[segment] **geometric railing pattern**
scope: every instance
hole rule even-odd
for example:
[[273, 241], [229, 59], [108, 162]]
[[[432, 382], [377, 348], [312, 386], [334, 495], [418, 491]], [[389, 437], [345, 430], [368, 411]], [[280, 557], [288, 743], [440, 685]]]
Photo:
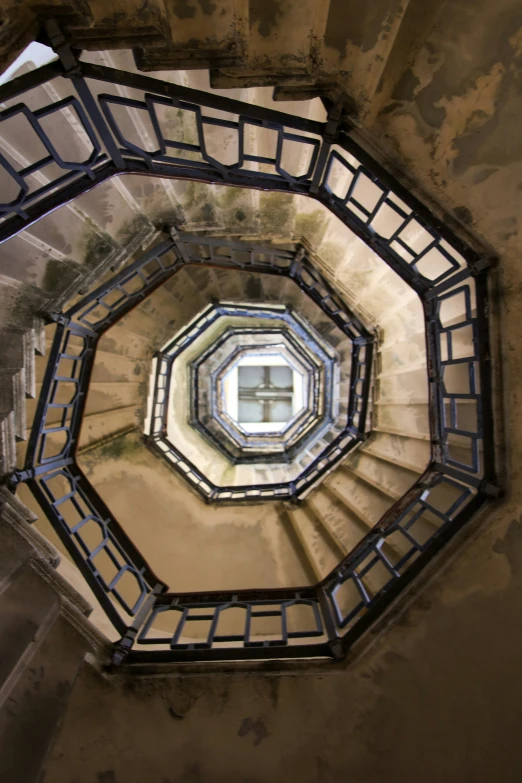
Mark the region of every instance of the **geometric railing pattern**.
[[[352, 344], [352, 358], [350, 388], [342, 424], [335, 435], [293, 479], [282, 482], [242, 486], [219, 486], [212, 482], [205, 472], [186, 456], [169, 435], [167, 423], [169, 408], [172, 404], [170, 392], [173, 368], [188, 346], [195, 344], [209, 328], [225, 317], [262, 320], [269, 323], [286, 325], [287, 336], [302, 353], [304, 345], [309, 361], [315, 363], [325, 388], [328, 408], [332, 405], [333, 369], [333, 358], [318, 341], [318, 337], [304, 321], [287, 308], [279, 306], [227, 304], [223, 303], [207, 308], [156, 355], [156, 368], [149, 437], [147, 441], [149, 447], [171, 465], [209, 502], [220, 502], [298, 499], [315, 484], [352, 449], [366, 437], [366, 414], [370, 375], [370, 352], [362, 350], [362, 337], [358, 344]], [[303, 421], [295, 434], [297, 438], [296, 449], [305, 435], [316, 435], [316, 427], [310, 433], [310, 426], [316, 423], [330, 431], [333, 421], [331, 414], [326, 417], [317, 410], [311, 421]], [[285, 252], [263, 247], [263, 256], [275, 253], [280, 259]], [[245, 253], [252, 249], [245, 243], [234, 243], [234, 248], [241, 247]], [[256, 330], [245, 325], [241, 330], [245, 336]], [[228, 243], [221, 241], [220, 247], [222, 254]], [[344, 314], [349, 317], [349, 312], [341, 305]], [[194, 399], [198, 398], [198, 390], [194, 389]], [[258, 455], [253, 461], [264, 462]], [[284, 269], [280, 269], [279, 275], [285, 275]]]
[[[0, 87], [0, 101], [9, 107], [0, 114], [0, 123], [15, 116], [27, 121], [45, 148], [45, 154], [22, 169], [0, 154], [0, 165], [16, 185], [16, 193], [1, 207], [0, 241], [8, 239], [44, 215], [113, 176], [127, 172], [305, 194], [324, 204], [416, 291], [424, 306], [430, 404], [431, 462], [426, 472], [328, 576], [310, 588], [168, 594], [74, 463], [75, 430], [84, 406], [80, 388], [88, 379], [97, 337], [114, 316], [113, 304], [92, 324], [75, 312], [58, 317], [57, 335], [50, 355], [45, 394], [39, 402], [36, 428], [31, 437], [26, 468], [13, 479], [27, 481], [121, 636], [113, 660], [199, 660], [328, 656], [341, 659], [353, 642], [460, 527], [496, 493], [488, 315], [487, 260], [471, 250], [371, 158], [336, 121], [317, 122], [168, 83], [146, 76], [78, 62], [56, 29], [50, 35], [61, 59]], [[58, 124], [64, 107], [76, 114], [78, 131], [90, 146], [82, 160], [64, 160], [39, 121], [53, 114]], [[114, 108], [145, 112], [154, 130], [157, 148], [146, 151], [126, 138]], [[22, 101], [31, 88], [53, 79], [66, 80], [69, 97], [35, 110]], [[197, 131], [191, 144], [180, 141], [172, 127], [163, 128], [160, 117], [165, 105], [191, 115]], [[270, 129], [276, 138], [275, 153], [265, 158], [248, 152], [244, 144], [249, 124]], [[173, 243], [167, 242], [148, 259], [158, 285], [189, 249], [181, 241], [181, 257], [169, 255]], [[212, 133], [229, 134], [236, 142], [237, 160], [224, 164], [208, 143]], [[297, 174], [287, 162], [289, 146], [309, 152], [307, 169]], [[312, 281], [310, 290], [316, 301], [335, 309], [333, 294]], [[49, 405], [61, 406], [63, 415], [60, 427], [44, 427]], [[30, 175], [47, 167], [50, 179], [31, 190]], [[53, 393], [63, 383], [72, 391], [68, 403], [54, 401]], [[112, 578], [102, 577], [97, 563], [104, 556], [112, 565]], [[229, 632], [230, 613], [244, 617], [239, 631]], [[465, 352], [455, 349], [463, 332], [473, 335]], [[118, 95], [118, 85], [134, 89], [133, 100]], [[226, 121], [206, 114], [208, 108], [230, 113]], [[464, 306], [457, 318], [450, 316], [457, 297]], [[52, 438], [63, 439], [57, 455], [52, 453]], [[466, 382], [457, 380], [457, 365], [464, 370]], [[390, 557], [390, 540], [400, 556]], [[216, 252], [206, 239], [206, 255]], [[252, 163], [262, 164], [264, 171], [253, 171]], [[170, 631], [157, 631], [167, 620]], [[191, 260], [204, 263], [195, 251]], [[139, 273], [150, 282], [146, 267]], [[135, 586], [132, 599], [126, 582]], [[371, 352], [371, 341], [361, 348]]]
[[[206, 436], [234, 464], [255, 460], [289, 462], [302, 446], [302, 439], [317, 421], [317, 417], [326, 415], [328, 423], [332, 421], [334, 400], [333, 383], [327, 384], [321, 365], [312, 353], [304, 350], [307, 346], [295, 340], [288, 330], [273, 328], [268, 329], [258, 328], [244, 334], [240, 328], [230, 328], [190, 365], [191, 381], [191, 425]], [[291, 371], [290, 382], [294, 389], [295, 373], [299, 375], [301, 387], [299, 398], [300, 408], [292, 402], [291, 417], [275, 431], [250, 432], [240, 423], [239, 408], [239, 387], [231, 373], [238, 373], [239, 362], [252, 355], [253, 349], [257, 358], [267, 357], [268, 362], [276, 353]], [[238, 409], [236, 418], [232, 414], [236, 411], [226, 395], [233, 383], [237, 386]], [[255, 382], [267, 382], [265, 369]]]
[[[338, 378], [332, 373], [327, 377], [318, 355], [321, 351], [314, 352], [309, 345], [296, 339], [288, 328], [251, 329], [246, 332], [239, 328], [229, 329], [190, 365], [191, 381], [191, 425], [223, 453], [232, 464], [263, 462], [291, 462], [311, 441], [311, 437], [317, 440], [317, 427], [339, 421], [345, 408], [338, 405], [341, 392]], [[251, 355], [254, 348], [257, 356], [265, 356], [269, 359], [276, 354], [301, 378], [300, 409], [296, 409], [291, 418], [274, 432], [248, 432], [230, 413], [227, 401], [227, 389], [233, 379], [231, 374], [245, 356]], [[326, 354], [328, 363], [333, 366], [337, 358]]]

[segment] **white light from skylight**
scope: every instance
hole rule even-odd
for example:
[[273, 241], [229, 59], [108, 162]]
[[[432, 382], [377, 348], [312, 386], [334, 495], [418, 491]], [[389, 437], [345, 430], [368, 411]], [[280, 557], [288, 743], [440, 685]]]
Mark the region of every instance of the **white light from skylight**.
[[[242, 356], [238, 363], [228, 372], [224, 379], [224, 407], [228, 415], [239, 424], [242, 429], [249, 433], [276, 433], [283, 429], [288, 422], [290, 417], [295, 415], [305, 404], [303, 379], [299, 372], [289, 367], [285, 358], [279, 354], [257, 354], [255, 350], [251, 351]], [[251, 421], [242, 421], [239, 402], [239, 376], [238, 367], [286, 367], [292, 370], [292, 378], [293, 392], [291, 400], [291, 409], [282, 421], [261, 422]]]
[[33, 42], [26, 48], [12, 64], [0, 76], [0, 84], [10, 81], [24, 64], [29, 64], [34, 69], [46, 64], [57, 58], [57, 56], [50, 47], [44, 45], [36, 42]]

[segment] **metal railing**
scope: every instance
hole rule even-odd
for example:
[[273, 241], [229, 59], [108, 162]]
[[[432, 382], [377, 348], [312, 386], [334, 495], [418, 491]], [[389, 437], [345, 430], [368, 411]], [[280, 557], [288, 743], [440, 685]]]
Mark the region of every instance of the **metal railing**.
[[[263, 460], [275, 461], [290, 460], [302, 446], [302, 439], [318, 421], [318, 417], [326, 417], [328, 422], [332, 423], [333, 383], [328, 384], [321, 363], [317, 361], [312, 353], [305, 353], [301, 345], [285, 326], [278, 329], [255, 329], [247, 332], [236, 328], [229, 328], [216, 343], [190, 365], [191, 425], [212, 441], [233, 464]], [[300, 373], [306, 381], [307, 391], [303, 406], [277, 433], [251, 434], [244, 430], [226, 411], [224, 382], [231, 369], [245, 352], [254, 346], [258, 355], [272, 355], [276, 352], [285, 359], [290, 367]]]
[[[73, 460], [96, 338], [145, 294], [183, 264], [184, 248], [179, 255], [170, 241], [155, 250], [135, 274], [143, 281], [142, 291], [127, 293], [125, 276], [120, 278], [121, 298], [116, 306], [102, 286], [85, 310], [75, 307], [59, 321], [24, 469], [16, 474], [13, 481], [26, 480], [122, 638], [115, 648], [114, 660], [200, 660], [326, 656], [338, 659], [456, 531], [496, 492], [488, 319], [487, 262], [462, 242], [390, 176], [336, 122], [321, 123], [167, 83], [151, 77], [83, 63], [75, 59], [55, 27], [48, 28], [63, 59], [0, 86], [1, 122], [23, 115], [45, 148], [45, 154], [22, 169], [1, 155], [0, 164], [18, 188], [16, 197], [1, 206], [0, 241], [6, 240], [48, 213], [115, 175], [127, 172], [310, 195], [326, 206], [417, 292], [424, 306], [429, 374], [432, 461], [427, 471], [329, 576], [315, 586], [293, 589], [177, 594], [168, 594]], [[298, 260], [285, 259], [315, 300], [341, 322], [360, 352], [351, 386], [360, 428], [365, 417], [365, 373], [372, 347], [365, 339], [355, 318], [346, 323], [335, 296], [312, 271], [300, 272]], [[91, 145], [83, 160], [65, 161], [43, 127], [42, 119], [57, 116], [65, 107], [76, 114], [79, 130]], [[150, 152], [127, 140], [113, 109], [145, 112], [153, 126], [158, 149]], [[198, 135], [191, 145], [166, 135], [158, 118], [158, 108], [168, 106], [192, 114]], [[236, 135], [239, 159], [227, 166], [208, 153], [205, 142], [208, 128]], [[25, 94], [52, 79], [66, 83], [70, 96], [36, 110], [22, 102]], [[268, 158], [246, 152], [245, 131], [250, 126], [268, 128], [277, 134], [276, 155]], [[308, 170], [295, 177], [284, 166], [289, 142], [309, 152]], [[474, 335], [465, 354], [454, 349], [458, 329]], [[467, 385], [455, 383], [452, 374], [457, 364], [467, 369]], [[46, 169], [47, 183], [32, 188], [30, 176]], [[159, 631], [165, 614], [177, 620], [175, 631]], [[214, 263], [217, 254], [211, 240], [204, 240], [211, 258], [202, 258], [198, 263]], [[231, 119], [218, 119], [204, 114], [208, 108], [232, 114]], [[465, 302], [457, 317], [447, 316], [459, 296]], [[136, 99], [121, 98], [117, 87], [132, 88]], [[50, 411], [61, 411], [59, 425], [47, 423]], [[263, 164], [264, 172], [252, 171], [251, 163]], [[257, 267], [253, 251], [251, 270], [268, 271]], [[276, 260], [271, 273], [280, 273]], [[235, 616], [233, 632], [228, 618]]]
[[[281, 499], [296, 500], [301, 496], [352, 449], [366, 437], [366, 416], [361, 417], [358, 408], [360, 397], [355, 394], [352, 400], [350, 394], [346, 400], [347, 412], [346, 419], [336, 436], [324, 450], [292, 480], [284, 482], [242, 486], [219, 486], [212, 482], [203, 470], [185, 455], [181, 447], [173, 443], [168, 433], [169, 392], [174, 364], [187, 348], [221, 317], [234, 316], [245, 318], [264, 318], [286, 323], [301, 340], [311, 342], [312, 334], [288, 309], [277, 306], [231, 305], [219, 304], [210, 306], [196, 319], [160, 351], [156, 355], [156, 367], [148, 445], [171, 464], [209, 502]], [[352, 344], [352, 358], [351, 375], [352, 379], [363, 373], [365, 382], [361, 392], [365, 399], [369, 396], [371, 351], [361, 356], [359, 349], [361, 343], [371, 345], [372, 338], [364, 329], [364, 336], [360, 336], [358, 345]], [[318, 344], [314, 343], [316, 361], [320, 360], [324, 368], [326, 393], [333, 386], [333, 366], [329, 356]], [[300, 423], [295, 434], [297, 439], [296, 449], [304, 436], [310, 435], [310, 427], [316, 422], [306, 420]], [[245, 252], [251, 252], [250, 246], [245, 243], [234, 243], [234, 248], [242, 248]], [[361, 362], [367, 362], [364, 373], [358, 368]], [[301, 263], [303, 269], [307, 268], [307, 262], [302, 258]], [[326, 409], [327, 424], [332, 422]], [[320, 417], [318, 421], [320, 428], [325, 422]], [[192, 257], [188, 253], [184, 256], [190, 261]], [[227, 264], [227, 260], [222, 258], [221, 265]], [[221, 245], [226, 247], [228, 243], [221, 241]], [[350, 311], [342, 309], [348, 317]], [[320, 280], [316, 272], [315, 279]]]

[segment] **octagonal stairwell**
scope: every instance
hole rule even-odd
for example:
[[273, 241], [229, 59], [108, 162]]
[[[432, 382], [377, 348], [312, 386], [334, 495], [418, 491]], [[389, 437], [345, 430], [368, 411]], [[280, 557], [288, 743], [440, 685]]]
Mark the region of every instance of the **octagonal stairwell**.
[[[171, 406], [169, 416], [172, 420], [173, 433], [171, 438], [191, 462], [200, 465], [206, 454], [205, 473], [210, 481], [234, 485], [259, 485], [293, 479], [323, 451], [328, 442], [342, 432], [347, 420], [347, 402], [349, 395], [351, 360], [351, 343], [342, 333], [332, 328], [326, 316], [319, 320], [316, 306], [304, 295], [297, 297], [293, 294], [295, 314], [281, 310], [279, 319], [273, 302], [266, 314], [274, 316], [266, 319], [236, 315], [220, 319], [204, 333], [205, 343], [197, 342], [177, 358], [173, 367], [171, 395], [176, 402]], [[267, 325], [272, 329], [287, 330], [299, 313], [299, 321], [295, 319], [295, 325], [301, 330], [303, 339], [312, 340], [315, 332], [316, 356], [309, 354], [317, 362], [319, 351], [335, 360], [338, 366], [332, 379], [334, 396], [334, 420], [327, 419], [318, 432], [316, 427], [310, 432], [305, 444], [290, 462], [286, 458], [273, 465], [265, 464], [262, 458], [257, 459], [258, 464], [235, 464], [216, 451], [216, 445], [192, 425], [188, 395], [195, 392], [188, 383], [190, 376], [190, 363], [206, 346], [212, 346], [221, 334], [232, 326], [261, 329]], [[297, 287], [290, 281], [279, 281], [279, 286], [273, 286], [274, 281], [267, 281], [265, 276], [258, 276], [259, 290], [256, 306], [262, 303], [269, 307], [263, 297], [268, 297], [270, 288], [277, 290], [277, 307], [290, 307], [285, 291], [292, 291]], [[229, 273], [228, 278], [234, 282], [237, 292], [242, 280], [245, 288], [237, 294], [239, 304], [248, 310], [245, 300], [248, 288], [256, 287], [256, 276], [245, 273]], [[247, 338], [252, 346], [274, 343], [274, 337], [269, 332], [263, 337], [253, 334]], [[304, 318], [307, 311], [312, 314], [319, 329], [327, 333], [324, 339]], [[301, 347], [308, 352], [312, 349], [305, 345]]]
[[[124, 694], [135, 694], [158, 739], [165, 728], [164, 755], [149, 742], [136, 721], [110, 738], [116, 683], [89, 673], [76, 690], [65, 733], [49, 755], [49, 738], [56, 732], [85, 649], [48, 613], [48, 587], [40, 578], [28, 580], [36, 552], [0, 586], [14, 622], [46, 614], [35, 635], [27, 623], [7, 659], [24, 650], [0, 688], [4, 733], [1, 769], [6, 779], [145, 778], [152, 767], [168, 779], [176, 768], [208, 777], [275, 779], [292, 764], [304, 781], [353, 767], [354, 774], [378, 780], [391, 754], [374, 752], [376, 735], [390, 739], [399, 724], [413, 729], [391, 752], [395, 774], [414, 781], [435, 736], [445, 749], [426, 777], [436, 779], [451, 757], [455, 774], [469, 767], [515, 777], [516, 753], [507, 762], [479, 742], [475, 754], [461, 749], [436, 710], [452, 668], [455, 690], [473, 704], [478, 672], [483, 663], [480, 705], [456, 713], [464, 734], [499, 704], [499, 726], [516, 720], [517, 708], [497, 696], [501, 631], [466, 676], [478, 628], [489, 615], [505, 626], [517, 606], [515, 562], [512, 560], [515, 508], [496, 510], [485, 538], [474, 543], [455, 569], [431, 560], [461, 526], [495, 495], [498, 478], [492, 423], [497, 370], [504, 370], [507, 395], [516, 400], [517, 92], [513, 87], [520, 69], [517, 4], [427, 4], [417, 0], [367, 5], [303, 0], [302, 3], [121, 3], [100, 13], [100, 4], [8, 0], [1, 12], [0, 55], [10, 56], [34, 36], [41, 40], [47, 14], [56, 14], [66, 42], [52, 81], [32, 90], [25, 119], [14, 112], [19, 95], [0, 106], [2, 158], [35, 192], [71, 176], [61, 162], [86, 160], [93, 142], [76, 110], [79, 105], [93, 118], [80, 95], [79, 104], [68, 102], [81, 69], [74, 59], [83, 48], [112, 48], [111, 53], [83, 52], [82, 59], [136, 74], [135, 64], [162, 80], [325, 121], [320, 101], [280, 101], [322, 95], [330, 117], [319, 133], [322, 162], [301, 189], [344, 215], [362, 219], [365, 237], [374, 249], [395, 233], [365, 218], [373, 212], [376, 189], [395, 185], [371, 158], [396, 164], [403, 196], [436, 244], [454, 231], [465, 260], [449, 251], [457, 263], [441, 286], [433, 257], [416, 265], [427, 236], [419, 226], [383, 255], [396, 269], [401, 255], [412, 273], [429, 274], [421, 303], [365, 246], [314, 200], [283, 193], [302, 186], [281, 174], [274, 193], [126, 174], [108, 181], [31, 223], [34, 209], [10, 222], [27, 226], [19, 235], [0, 245], [0, 479], [21, 467], [55, 327], [47, 318], [138, 257], [171, 228], [204, 236], [304, 246], [335, 290], [378, 332], [368, 438], [297, 502], [210, 505], [142, 443], [151, 365], [160, 340], [191, 318], [187, 301], [203, 306], [210, 299], [195, 275], [180, 293], [176, 285], [159, 289], [99, 341], [77, 458], [89, 478], [172, 593], [160, 596], [146, 573], [144, 606], [126, 616], [117, 633], [106, 618], [115, 570], [94, 552], [119, 529], [116, 520], [94, 504], [95, 521], [81, 529], [90, 555], [81, 574], [35, 503], [21, 471], [8, 480], [18, 505], [22, 496], [38, 514], [36, 525], [64, 554], [60, 569], [95, 606], [93, 621], [117, 644], [109, 648], [113, 662], [119, 662], [137, 637], [120, 675]], [[349, 651], [355, 680], [339, 691], [340, 711], [363, 683], [353, 742], [343, 744], [327, 720], [334, 703], [315, 676], [277, 693], [272, 676], [254, 683], [251, 702], [261, 717], [244, 720], [244, 682], [236, 681], [238, 698], [218, 680], [222, 667], [201, 685], [208, 698], [195, 700], [178, 679], [139, 690], [139, 674], [156, 662], [297, 656], [341, 657]], [[88, 80], [101, 118], [104, 91], [125, 141], [122, 170], [164, 172], [144, 92], [130, 79]], [[311, 152], [289, 138], [298, 126], [246, 120], [244, 150], [252, 158], [240, 173], [209, 164], [210, 181], [239, 181], [248, 167], [253, 174], [272, 173], [281, 141], [280, 171], [306, 175]], [[161, 127], [184, 144], [184, 160], [196, 163], [202, 137], [215, 161], [230, 166], [237, 158], [234, 130], [205, 124], [204, 133], [186, 103], [200, 103], [196, 95], [151, 88], [152, 100], [174, 94], [182, 101], [158, 109]], [[359, 656], [355, 643], [368, 627], [371, 641], [384, 625], [374, 621], [429, 561], [436, 588], [427, 600], [421, 580], [415, 584], [423, 599], [403, 624]], [[488, 253], [476, 237], [487, 238], [501, 255], [502, 368], [491, 366], [488, 311]], [[293, 738], [317, 727], [294, 711], [306, 701], [310, 716], [327, 703], [323, 744], [335, 751], [326, 761]], [[254, 613], [256, 599], [273, 593], [237, 594], [241, 586], [316, 585], [313, 589], [280, 593], [280, 603]], [[246, 301], [289, 301], [290, 291], [251, 283]], [[345, 172], [329, 156], [338, 152], [357, 168], [355, 196]], [[58, 153], [46, 168], [32, 168], [50, 151], [42, 148], [42, 129]], [[402, 513], [414, 496], [421, 513], [411, 529]], [[103, 612], [86, 585], [93, 565]], [[204, 117], [236, 122], [234, 113], [202, 109]], [[10, 177], [0, 180], [5, 200], [18, 197]], [[345, 152], [373, 149], [360, 168]], [[131, 606], [135, 596], [125, 577], [119, 588]], [[460, 281], [478, 307], [454, 295]], [[106, 705], [107, 723], [93, 732], [93, 721]], [[212, 270], [217, 301], [227, 288]], [[196, 65], [211, 71], [150, 71]], [[140, 627], [162, 641], [146, 647]], [[393, 193], [386, 195], [406, 216], [411, 213]], [[276, 737], [283, 713], [291, 733]], [[507, 469], [517, 471], [515, 450], [508, 451]], [[410, 707], [423, 693], [424, 717]], [[180, 728], [177, 748], [172, 737], [172, 717]], [[323, 620], [322, 636], [312, 638], [317, 618]], [[136, 576], [141, 559], [124, 560]], [[0, 242], [10, 233], [0, 216]], [[70, 469], [82, 490], [88, 479]], [[63, 525], [77, 525], [62, 507]], [[508, 446], [517, 440], [513, 415]], [[415, 192], [442, 225], [410, 195]], [[58, 422], [59, 411], [49, 413], [46, 424]], [[408, 561], [408, 535], [417, 542]], [[415, 492], [400, 496], [421, 475]], [[84, 733], [78, 769], [78, 736]]]
[[[60, 308], [74, 290], [85, 290], [137, 258], [144, 244], [150, 244], [165, 223], [199, 234], [203, 243], [206, 234], [265, 242], [302, 242], [324, 276], [364, 321], [378, 329], [378, 350], [373, 397], [372, 436], [297, 506], [279, 503], [220, 508], [206, 507], [187, 485], [147, 451], [138, 434], [145, 416], [148, 379], [153, 351], [207, 303], [214, 300], [272, 302], [301, 306], [285, 282], [245, 275], [209, 269], [194, 269], [182, 286], [175, 277], [121, 320], [99, 344], [78, 453], [85, 472], [161, 578], [176, 591], [250, 587], [257, 588], [312, 584], [329, 573], [421, 475], [430, 458], [427, 373], [423, 308], [416, 294], [331, 212], [303, 196], [131, 175], [113, 179], [39, 221], [4, 245], [1, 283], [11, 291], [21, 289], [29, 302], [38, 301], [40, 309]], [[69, 159], [84, 155], [88, 138], [67, 131], [74, 126], [74, 115], [66, 110], [55, 117], [55, 131]], [[132, 142], [151, 150], [150, 128], [138, 111], [121, 107], [120, 126]], [[14, 160], [30, 162], [33, 141], [16, 122], [2, 130], [5, 147]], [[22, 441], [24, 433], [22, 392], [7, 405], [3, 421], [11, 449], [5, 464], [13, 468], [13, 433]], [[268, 160], [273, 154], [275, 139], [269, 128], [249, 127], [248, 148]], [[51, 85], [32, 90], [33, 109], [68, 94], [67, 80], [57, 79]], [[162, 78], [199, 88], [208, 88], [208, 73], [193, 71], [161, 74]], [[318, 100], [277, 105], [278, 109], [324, 119], [324, 109]], [[295, 174], [306, 171], [309, 155], [288, 145], [283, 164]], [[206, 141], [213, 154], [233, 157], [233, 141], [210, 131]], [[84, 55], [89, 59], [133, 70], [128, 52]], [[257, 88], [234, 92], [234, 96], [267, 106], [273, 103], [268, 90]], [[191, 118], [179, 111], [167, 120], [181, 126], [181, 138], [191, 143]], [[444, 315], [444, 324], [457, 323], [466, 310], [455, 301]], [[426, 512], [419, 525], [427, 538], [441, 521]], [[474, 337], [460, 332], [454, 343], [465, 354]], [[332, 192], [344, 188], [343, 173], [332, 171]], [[464, 370], [453, 369], [455, 389], [465, 386]], [[405, 544], [398, 541], [396, 550], [388, 543], [390, 561], [398, 558]], [[467, 452], [456, 434], [450, 438], [454, 452]], [[425, 241], [420, 226], [409, 238], [411, 245]], [[40, 513], [39, 526], [55, 541], [56, 537]], [[372, 574], [366, 586], [370, 594], [380, 589]], [[37, 386], [41, 381], [45, 360], [37, 359]], [[29, 402], [26, 428], [31, 425], [36, 403]], [[117, 92], [126, 98], [139, 97], [123, 86]], [[22, 486], [19, 494], [34, 508], [34, 502]], [[371, 182], [358, 198], [372, 198]], [[17, 464], [23, 463], [23, 443], [19, 442]], [[66, 559], [63, 568], [80, 584]], [[465, 402], [458, 402], [460, 417], [465, 420]], [[35, 358], [24, 359], [29, 376]], [[270, 164], [252, 163], [253, 170], [261, 171]], [[45, 328], [49, 346], [54, 326]], [[433, 261], [432, 278], [438, 276], [437, 261]]]
[[[413, 408], [408, 397], [397, 399], [395, 390], [398, 377], [419, 372], [423, 362], [421, 309], [413, 330], [417, 340], [405, 350], [415, 361], [402, 365], [400, 352], [403, 341], [387, 341], [385, 328], [381, 333], [380, 358], [386, 369], [395, 362], [400, 373], [379, 372], [375, 401], [374, 433], [361, 451], [351, 456], [297, 507], [282, 503], [232, 508], [206, 507], [180, 479], [145, 449], [139, 434], [145, 411], [147, 380], [153, 352], [174, 327], [181, 328], [201, 305], [216, 298], [243, 302], [246, 290], [258, 302], [282, 302], [314, 312], [295, 284], [263, 275], [197, 268], [183, 272], [183, 276], [160, 288], [104, 335], [98, 350], [88, 396], [85, 420], [79, 445], [79, 460], [87, 475], [131, 537], [158, 573], [173, 589], [185, 591], [250, 587], [270, 587], [310, 584], [325, 576], [357, 543], [422, 472], [429, 457], [427, 422], [423, 433], [416, 411], [427, 412], [425, 384], [416, 389]], [[392, 401], [383, 405], [392, 411], [392, 418], [381, 424], [380, 403], [385, 395]], [[38, 527], [59, 545], [53, 532], [40, 514]], [[392, 322], [398, 308], [395, 302], [387, 315], [380, 312], [383, 323]], [[316, 327], [329, 334], [326, 321], [315, 315]], [[33, 509], [35, 504], [21, 486], [20, 494]], [[394, 273], [382, 277], [382, 284], [389, 288]], [[37, 361], [39, 383], [46, 360]], [[55, 326], [46, 327], [48, 348]], [[410, 412], [409, 429], [404, 424], [404, 408]], [[18, 460], [21, 465], [23, 447], [20, 443]], [[71, 567], [64, 561], [63, 569], [70, 572]], [[27, 413], [32, 418], [34, 402]]]

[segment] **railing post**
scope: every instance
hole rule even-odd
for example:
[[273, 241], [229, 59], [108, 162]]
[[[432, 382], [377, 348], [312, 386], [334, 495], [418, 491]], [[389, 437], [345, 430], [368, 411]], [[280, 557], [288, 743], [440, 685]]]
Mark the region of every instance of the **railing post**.
[[113, 665], [119, 665], [124, 662], [131, 649], [140, 630], [146, 621], [155, 604], [157, 595], [163, 591], [164, 586], [161, 584], [157, 584], [140, 609], [135, 616], [132, 623], [119, 641], [114, 643], [114, 649], [112, 659]]
[[315, 196], [322, 185], [322, 181], [329, 155], [332, 145], [336, 142], [343, 113], [343, 107], [342, 103], [338, 103], [333, 106], [329, 112], [325, 130], [317, 162], [310, 187], [310, 193]]
[[70, 45], [67, 41], [55, 19], [50, 19], [45, 22], [45, 30], [52, 48], [59, 57], [64, 69], [64, 76], [71, 79], [87, 113], [90, 118], [114, 164], [120, 170], [126, 170], [126, 165], [112, 134], [83, 76], [81, 63]]
[[342, 640], [339, 636], [336, 628], [334, 618], [325, 589], [321, 585], [317, 589], [317, 594], [325, 628], [328, 639], [327, 643], [333, 658], [338, 661], [346, 658], [346, 652]]

